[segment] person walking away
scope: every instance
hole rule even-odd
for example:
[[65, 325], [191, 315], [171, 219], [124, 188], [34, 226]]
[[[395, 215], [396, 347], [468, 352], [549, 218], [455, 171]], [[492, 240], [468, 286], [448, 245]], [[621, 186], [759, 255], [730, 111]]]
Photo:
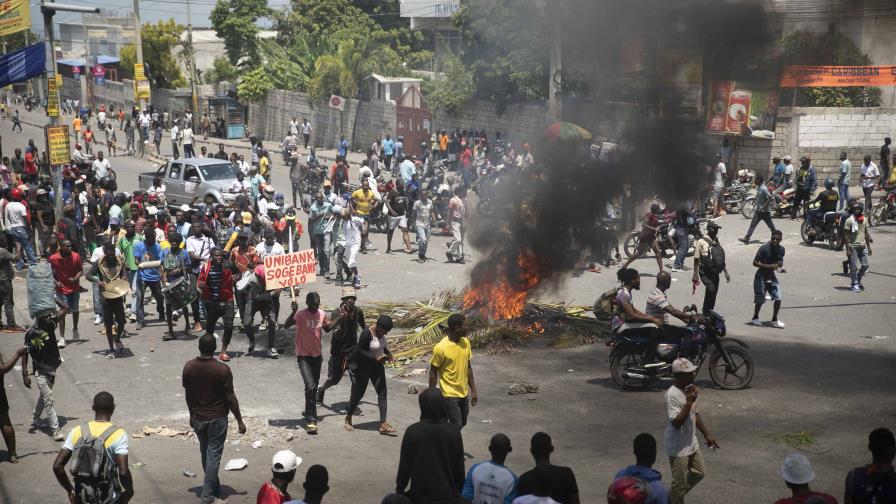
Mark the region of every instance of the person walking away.
[[33, 411], [31, 424], [29, 432], [33, 433], [40, 429], [41, 421], [41, 416], [46, 416], [53, 440], [61, 442], [64, 438], [59, 428], [59, 423], [52, 391], [55, 383], [56, 371], [62, 362], [59, 351], [55, 330], [59, 322], [64, 317], [68, 307], [57, 299], [56, 303], [59, 308], [58, 313], [47, 312], [38, 314], [36, 320], [24, 336], [24, 345], [28, 349], [28, 353], [22, 356], [22, 370], [23, 382], [26, 388], [31, 388], [31, 381], [28, 370], [28, 359], [32, 359], [32, 371], [39, 390], [39, 397]]
[[193, 148], [194, 134], [191, 123], [187, 123], [184, 127], [181, 133], [181, 138], [183, 146], [185, 158], [191, 158], [195, 157], [195, 153]]
[[872, 208], [872, 195], [878, 180], [880, 177], [880, 171], [876, 165], [871, 160], [871, 156], [867, 154], [864, 158], [864, 162], [860, 169], [860, 180], [865, 200], [865, 208], [869, 215], [870, 215]]
[[840, 158], [841, 162], [839, 170], [838, 187], [839, 196], [838, 211], [842, 210], [849, 199], [849, 186], [851, 179], [851, 163], [845, 151], [840, 152]]
[[247, 429], [243, 422], [238, 401], [233, 386], [233, 378], [230, 368], [225, 364], [215, 360], [216, 338], [209, 332], [199, 338], [198, 344], [200, 356], [186, 363], [182, 372], [182, 385], [185, 390], [185, 397], [189, 412], [191, 425], [199, 441], [204, 478], [201, 499], [203, 504], [212, 503], [219, 496], [220, 490], [218, 471], [227, 435], [228, 421], [228, 412], [232, 413], [237, 422], [239, 434], [245, 434]]
[[858, 467], [850, 471], [846, 478], [843, 504], [882, 503], [896, 502], [896, 473], [894, 473], [893, 462], [896, 455], [896, 441], [892, 432], [886, 428], [877, 428], [869, 434], [868, 448], [872, 455], [872, 460], [869, 465]]
[[673, 363], [674, 383], [665, 394], [666, 425], [664, 439], [666, 453], [669, 457], [672, 475], [671, 496], [671, 504], [683, 504], [685, 495], [693, 489], [705, 476], [704, 461], [696, 435], [697, 429], [704, 436], [707, 446], [718, 450], [718, 444], [705, 426], [696, 405], [699, 389], [694, 383], [695, 373], [697, 367], [686, 358], [678, 358]]
[[891, 148], [891, 138], [887, 136], [884, 140], [884, 144], [881, 146], [879, 155], [880, 157], [880, 163], [879, 165], [881, 177], [881, 186], [883, 186], [887, 180], [892, 166], [891, 163], [891, 157], [892, 153]]
[[161, 247], [156, 241], [156, 228], [146, 227], [143, 234], [144, 239], [134, 245], [134, 255], [138, 265], [138, 271], [136, 279], [136, 310], [137, 322], [136, 329], [140, 330], [146, 326], [144, 301], [145, 289], [149, 288], [151, 294], [156, 301], [156, 307], [158, 311], [158, 320], [161, 322], [165, 320], [165, 308], [164, 297], [161, 290], [161, 276], [159, 262], [161, 258]]
[[579, 492], [575, 475], [571, 468], [551, 464], [550, 457], [554, 450], [551, 437], [543, 432], [537, 432], [532, 437], [530, 443], [530, 452], [535, 462], [534, 468], [522, 474], [519, 478], [517, 496], [532, 495], [538, 493], [537, 475], [539, 471], [546, 473], [548, 481], [546, 491], [542, 492], [545, 497], [550, 496], [554, 501], [571, 504], [579, 504]]
[[31, 239], [31, 218], [25, 203], [22, 190], [16, 187], [9, 191], [10, 195], [11, 201], [7, 202], [3, 210], [5, 230], [15, 241], [21, 248], [22, 253], [17, 260], [16, 269], [21, 270], [25, 268], [25, 259], [31, 267], [37, 263]]
[[434, 387], [438, 386], [446, 400], [449, 421], [460, 430], [466, 425], [470, 406], [476, 406], [478, 402], [478, 395], [471, 363], [472, 357], [470, 342], [466, 337], [465, 316], [459, 313], [454, 313], [447, 319], [447, 335], [434, 347], [430, 363], [429, 380], [429, 386]]
[[724, 250], [718, 238], [718, 232], [721, 227], [715, 221], [707, 224], [707, 235], [699, 237], [695, 245], [693, 283], [703, 282], [704, 288], [704, 298], [702, 306], [702, 314], [707, 315], [714, 310], [720, 284], [720, 273], [724, 273], [726, 283], [730, 283], [730, 276], [727, 270]]
[[297, 312], [295, 302], [293, 308], [296, 328], [295, 343], [295, 352], [297, 363], [304, 385], [305, 399], [303, 415], [307, 420], [306, 427], [309, 433], [316, 433], [318, 420], [316, 402], [322, 363], [322, 331], [330, 327], [326, 313], [320, 309], [320, 297], [318, 293], [311, 291], [306, 296], [306, 309]]
[[13, 133], [16, 129], [18, 126], [19, 131], [22, 132], [22, 128], [20, 120], [19, 110], [17, 109], [16, 109], [12, 118], [13, 125], [12, 128]]
[[738, 241], [748, 244], [753, 233], [760, 220], [765, 222], [773, 234], [776, 229], [771, 217], [770, 206], [773, 198], [762, 176], [756, 176], [755, 181], [757, 188], [754, 213], [746, 235]]
[[837, 504], [837, 500], [833, 496], [819, 492], [815, 492], [810, 489], [809, 483], [815, 479], [815, 474], [808, 459], [800, 453], [792, 453], [786, 457], [781, 468], [780, 473], [786, 485], [792, 491], [792, 497], [778, 499], [774, 504], [802, 504], [811, 502], [813, 504]]
[[18, 463], [18, 457], [16, 449], [16, 445], [15, 432], [9, 414], [9, 402], [5, 391], [4, 376], [12, 370], [21, 357], [27, 353], [27, 347], [23, 346], [18, 348], [9, 360], [4, 361], [2, 354], [0, 354], [0, 433], [1, 433], [7, 448], [8, 460], [11, 463]]
[[665, 270], [662, 263], [662, 255], [659, 250], [657, 242], [657, 237], [660, 226], [659, 216], [661, 212], [660, 206], [654, 202], [651, 206], [649, 211], [644, 215], [642, 223], [642, 229], [639, 235], [638, 247], [632, 255], [623, 265], [621, 269], [627, 269], [632, 262], [645, 254], [649, 248], [654, 252], [658, 267], [660, 272]]
[[311, 125], [307, 118], [303, 118], [301, 125], [301, 131], [304, 143], [305, 150], [308, 150], [309, 146], [310, 138], [313, 130]]
[[675, 220], [673, 222], [673, 226], [676, 242], [676, 251], [672, 269], [672, 272], [679, 272], [684, 270], [684, 262], [689, 244], [689, 235], [694, 227], [695, 221], [690, 215], [687, 209], [683, 208], [677, 211]]
[[[121, 504], [126, 504], [132, 500], [135, 493], [128, 462], [129, 446], [129, 439], [125, 430], [110, 422], [115, 409], [114, 397], [109, 392], [101, 391], [94, 396], [92, 408], [95, 415], [94, 421], [82, 424], [73, 428], [69, 433], [53, 464], [53, 471], [57, 480], [66, 492], [71, 503], [88, 503], [99, 502]], [[69, 480], [64, 467], [71, 461], [70, 471], [74, 481]]]
[[15, 300], [13, 283], [12, 282], [15, 277], [15, 272], [13, 264], [17, 260], [17, 256], [21, 254], [21, 250], [16, 250], [16, 255], [8, 250], [9, 243], [5, 235], [0, 234], [0, 303], [2, 307], [6, 317], [6, 325], [2, 324], [2, 319], [0, 319], [0, 331], [9, 332], [21, 332], [26, 330], [17, 325], [15, 318]]
[[288, 491], [289, 484], [293, 482], [298, 467], [303, 460], [290, 450], [280, 450], [272, 457], [272, 477], [270, 481], [264, 483], [257, 493], [256, 504], [282, 504], [288, 501], [293, 502]]
[[210, 261], [202, 264], [197, 281], [197, 286], [200, 292], [200, 298], [205, 308], [207, 316], [205, 334], [210, 337], [214, 337], [215, 324], [222, 319], [223, 327], [222, 349], [219, 358], [225, 362], [231, 360], [227, 352], [227, 348], [232, 338], [234, 311], [233, 279], [231, 269], [223, 267], [223, 250], [216, 247], [211, 250]]
[[181, 139], [180, 129], [176, 121], [170, 131], [170, 136], [172, 148], [172, 159], [177, 159], [181, 157], [179, 152], [178, 145]]
[[446, 255], [449, 263], [455, 262], [461, 264], [465, 263], [463, 242], [466, 229], [464, 222], [466, 210], [465, 198], [466, 196], [466, 189], [462, 187], [458, 187], [454, 189], [454, 195], [449, 202], [447, 216], [448, 226], [451, 230], [453, 239], [449, 245], [449, 249]]
[[156, 123], [154, 128], [153, 135], [153, 143], [156, 148], [157, 154], [161, 156], [161, 144], [164, 131], [160, 123]]
[[464, 502], [475, 504], [487, 504], [512, 502], [517, 494], [517, 476], [504, 465], [508, 454], [513, 451], [510, 440], [505, 434], [499, 433], [492, 436], [488, 447], [492, 456], [491, 460], [473, 465], [468, 472], [463, 486], [462, 495]]
[[349, 143], [347, 139], [346, 139], [344, 135], [340, 135], [340, 140], [338, 144], [337, 156], [341, 156], [343, 159], [346, 158], [348, 149], [349, 147]]
[[772, 232], [771, 240], [759, 248], [752, 264], [758, 269], [755, 274], [753, 287], [755, 308], [753, 317], [750, 324], [757, 326], [763, 325], [759, 318], [759, 312], [766, 299], [766, 293], [774, 301], [772, 319], [770, 323], [772, 327], [784, 328], [785, 324], [777, 318], [780, 309], [782, 297], [780, 285], [775, 273], [778, 269], [784, 274], [783, 264], [785, 249], [781, 244], [783, 234], [779, 229]]
[[399, 179], [394, 188], [390, 190], [384, 202], [388, 220], [387, 241], [387, 247], [386, 252], [388, 255], [392, 251], [391, 246], [392, 238], [396, 228], [400, 229], [405, 246], [405, 252], [410, 254], [412, 249], [408, 231], [408, 219], [407, 215], [408, 207], [408, 199], [404, 192], [404, 184]]
[[795, 182], [795, 192], [792, 204], [792, 211], [791, 218], [796, 219], [803, 203], [807, 202], [811, 198], [817, 187], [816, 170], [812, 164], [810, 156], [806, 155], [800, 159], [801, 165], [796, 173]]
[[207, 141], [209, 135], [211, 123], [207, 113], [204, 114], [200, 121], [201, 132], [203, 136], [203, 140]]
[[[80, 286], [79, 284], [83, 271], [81, 256], [73, 250], [71, 242], [67, 240], [62, 240], [59, 245], [59, 251], [50, 256], [49, 260], [54, 276], [57, 298], [67, 306], [67, 310], [72, 313], [72, 340], [79, 340], [78, 330]], [[65, 321], [64, 317], [59, 320], [60, 337], [64, 342], [65, 334]]]
[[447, 423], [448, 415], [446, 401], [441, 392], [435, 388], [428, 388], [419, 395], [420, 421], [409, 426], [405, 432], [401, 445], [396, 482], [396, 492], [406, 496], [413, 502], [424, 502], [434, 504], [457, 504], [461, 499], [460, 492], [464, 483], [464, 448], [460, 430]]
[[847, 251], [849, 255], [849, 272], [851, 280], [851, 291], [856, 292], [864, 291], [862, 280], [870, 265], [869, 258], [872, 253], [871, 246], [873, 242], [868, 227], [868, 221], [863, 214], [864, 206], [861, 202], [857, 202], [851, 209], [851, 215], [846, 221], [844, 227], [844, 234]]
[[[126, 281], [126, 269], [123, 261], [116, 252], [115, 246], [110, 241], [106, 241], [101, 249], [101, 254], [93, 264], [91, 269], [87, 276], [88, 281], [94, 283], [101, 292], [102, 306], [102, 321], [104, 325], [108, 346], [107, 358], [115, 358], [118, 349], [123, 349], [121, 338], [125, 331], [126, 319], [124, 309], [124, 301], [127, 291], [118, 290], [114, 282], [121, 280]], [[117, 326], [113, 334], [113, 322]]]
[[331, 313], [328, 324], [322, 328], [328, 331], [332, 328], [327, 378], [323, 385], [317, 388], [316, 403], [324, 404], [324, 395], [327, 389], [339, 383], [348, 368], [348, 357], [357, 344], [359, 328], [366, 327], [363, 310], [356, 305], [357, 298], [355, 290], [351, 287], [342, 288], [341, 305]]
[[422, 264], [426, 262], [426, 258], [427, 246], [430, 239], [431, 231], [431, 224], [435, 217], [433, 207], [433, 202], [429, 197], [429, 192], [425, 189], [421, 189], [419, 199], [413, 203], [413, 212], [415, 219], [416, 236], [418, 248], [418, 262]]
[[721, 154], [716, 154], [716, 160], [717, 164], [713, 171], [713, 186], [712, 199], [714, 208], [713, 213], [713, 218], [718, 218], [722, 213], [722, 192], [725, 186], [725, 182], [727, 177], [727, 172], [726, 161], [722, 159]]
[[633, 477], [641, 479], [649, 485], [649, 500], [644, 501], [644, 504], [667, 504], [670, 500], [669, 489], [662, 484], [662, 474], [652, 468], [656, 461], [657, 449], [655, 437], [648, 433], [640, 433], [633, 440], [633, 450], [636, 460], [635, 464], [627, 467], [616, 473], [615, 480], [626, 477]]
[[350, 432], [354, 430], [352, 423], [352, 415], [366, 392], [368, 382], [372, 383], [377, 393], [380, 424], [379, 433], [385, 435], [395, 434], [395, 429], [387, 421], [387, 389], [384, 363], [393, 361], [392, 355], [387, 345], [386, 336], [393, 326], [393, 320], [387, 315], [380, 315], [375, 324], [365, 328], [358, 338], [358, 342], [349, 358], [348, 365], [355, 376], [352, 386], [350, 401], [347, 407], [344, 428]]

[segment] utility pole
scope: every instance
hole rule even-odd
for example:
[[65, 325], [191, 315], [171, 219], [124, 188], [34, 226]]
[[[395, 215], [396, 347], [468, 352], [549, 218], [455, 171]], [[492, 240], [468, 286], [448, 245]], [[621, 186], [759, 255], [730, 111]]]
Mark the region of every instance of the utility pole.
[[89, 107], [89, 83], [91, 68], [89, 54], [89, 44], [87, 27], [86, 22], [86, 16], [82, 13], [82, 30], [84, 45], [84, 57], [85, 65], [83, 70], [80, 75], [81, 91], [81, 107]]
[[[139, 0], [134, 0], [134, 13], [135, 31], [136, 53], [136, 59], [138, 64], [143, 65], [144, 61], [143, 59], [142, 38], [142, 27], [140, 22], [139, 5]], [[146, 109], [146, 100], [140, 97], [139, 102], [140, 110], [142, 111]]]
[[191, 5], [190, 0], [186, 0], [187, 16], [188, 44], [190, 51], [190, 57], [189, 66], [191, 85], [191, 104], [192, 114], [191, 128], [196, 132], [196, 122], [198, 119], [198, 99], [196, 79], [195, 60], [195, 52], [193, 44], [191, 14]]

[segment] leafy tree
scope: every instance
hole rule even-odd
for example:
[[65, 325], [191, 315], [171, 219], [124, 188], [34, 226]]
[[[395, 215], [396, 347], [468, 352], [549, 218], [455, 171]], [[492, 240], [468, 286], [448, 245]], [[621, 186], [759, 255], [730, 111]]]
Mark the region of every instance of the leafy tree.
[[136, 51], [136, 46], [132, 44], [121, 48], [119, 54], [120, 61], [119, 66], [119, 73], [121, 78], [127, 78], [132, 79], [134, 76], [134, 66], [137, 62]]
[[358, 89], [352, 78], [350, 73], [336, 55], [323, 55], [316, 60], [314, 76], [309, 83], [308, 90], [309, 95], [314, 99], [319, 100], [327, 97], [331, 94], [335, 94], [349, 97], [354, 96]]
[[43, 42], [43, 38], [37, 35], [29, 29], [20, 31], [5, 37], [6, 51], [11, 52], [39, 42]]
[[457, 113], [473, 96], [475, 92], [475, 86], [472, 73], [457, 57], [452, 55], [445, 59], [442, 65], [443, 73], [436, 78], [423, 81], [422, 91], [428, 103], [433, 110], [443, 110], [451, 114]]
[[[795, 30], [780, 41], [783, 48], [783, 61], [785, 65], [823, 65], [863, 66], [873, 64], [871, 58], [862, 52], [849, 37], [841, 33], [831, 34], [818, 34]], [[881, 97], [881, 89], [874, 87], [815, 87], [807, 88], [786, 89], [782, 94], [782, 104], [790, 104], [793, 100], [793, 93], [796, 92], [796, 105], [801, 106], [853, 107], [876, 107], [880, 105]]]
[[219, 0], [209, 15], [217, 36], [223, 40], [228, 58], [231, 64], [243, 68], [254, 66], [259, 63], [258, 20], [269, 17], [273, 11], [267, 7], [267, 0]]
[[153, 86], [161, 88], [178, 88], [186, 85], [186, 81], [174, 56], [172, 49], [181, 45], [180, 37], [184, 30], [183, 25], [177, 24], [172, 18], [167, 21], [160, 21], [156, 24], [147, 23], [143, 25], [141, 31], [145, 69], [148, 78]]
[[260, 101], [273, 87], [271, 82], [264, 67], [260, 66], [246, 73], [237, 85], [237, 91], [240, 98], [246, 101]]
[[227, 57], [221, 56], [216, 56], [213, 61], [212, 68], [206, 70], [204, 77], [204, 82], [208, 84], [216, 84], [220, 82], [225, 82], [235, 83], [237, 80], [240, 74], [239, 70], [231, 64]]

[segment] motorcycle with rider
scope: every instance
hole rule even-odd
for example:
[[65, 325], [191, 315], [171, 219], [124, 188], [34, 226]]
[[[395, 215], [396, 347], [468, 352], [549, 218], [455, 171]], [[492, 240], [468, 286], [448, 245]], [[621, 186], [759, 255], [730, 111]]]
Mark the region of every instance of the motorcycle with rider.
[[806, 203], [805, 219], [801, 226], [800, 234], [803, 242], [810, 245], [816, 241], [827, 241], [832, 249], [839, 249], [839, 228], [838, 224], [840, 216], [837, 210], [839, 194], [835, 187], [835, 181], [829, 177], [824, 182], [825, 190], [818, 194], [814, 200]]

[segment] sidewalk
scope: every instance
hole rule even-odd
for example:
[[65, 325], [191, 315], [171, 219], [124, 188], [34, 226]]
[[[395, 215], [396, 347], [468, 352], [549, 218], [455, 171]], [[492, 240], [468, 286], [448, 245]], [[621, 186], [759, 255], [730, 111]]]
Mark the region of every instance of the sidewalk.
[[[209, 156], [218, 152], [218, 146], [223, 143], [228, 153], [235, 150], [248, 152], [250, 145], [249, 140], [233, 139], [223, 139], [211, 137], [207, 140], [203, 140], [201, 135], [194, 135], [195, 142], [194, 147], [197, 153], [202, 146], [206, 146]], [[49, 122], [41, 109], [35, 109], [29, 112], [23, 109], [19, 109], [21, 123], [42, 128]], [[163, 155], [159, 157], [154, 153], [155, 149], [152, 143], [148, 144], [146, 159], [150, 161], [159, 163], [166, 162], [171, 156], [163, 154], [171, 151], [171, 144], [169, 132], [165, 130], [161, 144]], [[334, 163], [338, 152], [334, 149], [316, 149], [316, 156], [326, 164]], [[347, 158], [351, 165], [360, 165], [366, 158], [366, 146], [364, 152], [349, 151]], [[279, 142], [268, 142], [264, 146], [272, 155], [279, 154], [282, 160], [282, 153]], [[118, 129], [118, 120], [113, 121], [117, 132], [119, 149], [123, 152], [126, 142], [123, 132]], [[72, 115], [64, 115], [59, 118], [59, 123], [71, 127]], [[300, 145], [299, 152], [306, 156], [308, 151]], [[104, 135], [100, 133], [95, 135], [97, 139], [105, 139]], [[95, 130], [95, 117], [89, 125]], [[42, 142], [38, 139], [34, 139], [39, 146]], [[7, 119], [10, 125], [12, 119]]]

